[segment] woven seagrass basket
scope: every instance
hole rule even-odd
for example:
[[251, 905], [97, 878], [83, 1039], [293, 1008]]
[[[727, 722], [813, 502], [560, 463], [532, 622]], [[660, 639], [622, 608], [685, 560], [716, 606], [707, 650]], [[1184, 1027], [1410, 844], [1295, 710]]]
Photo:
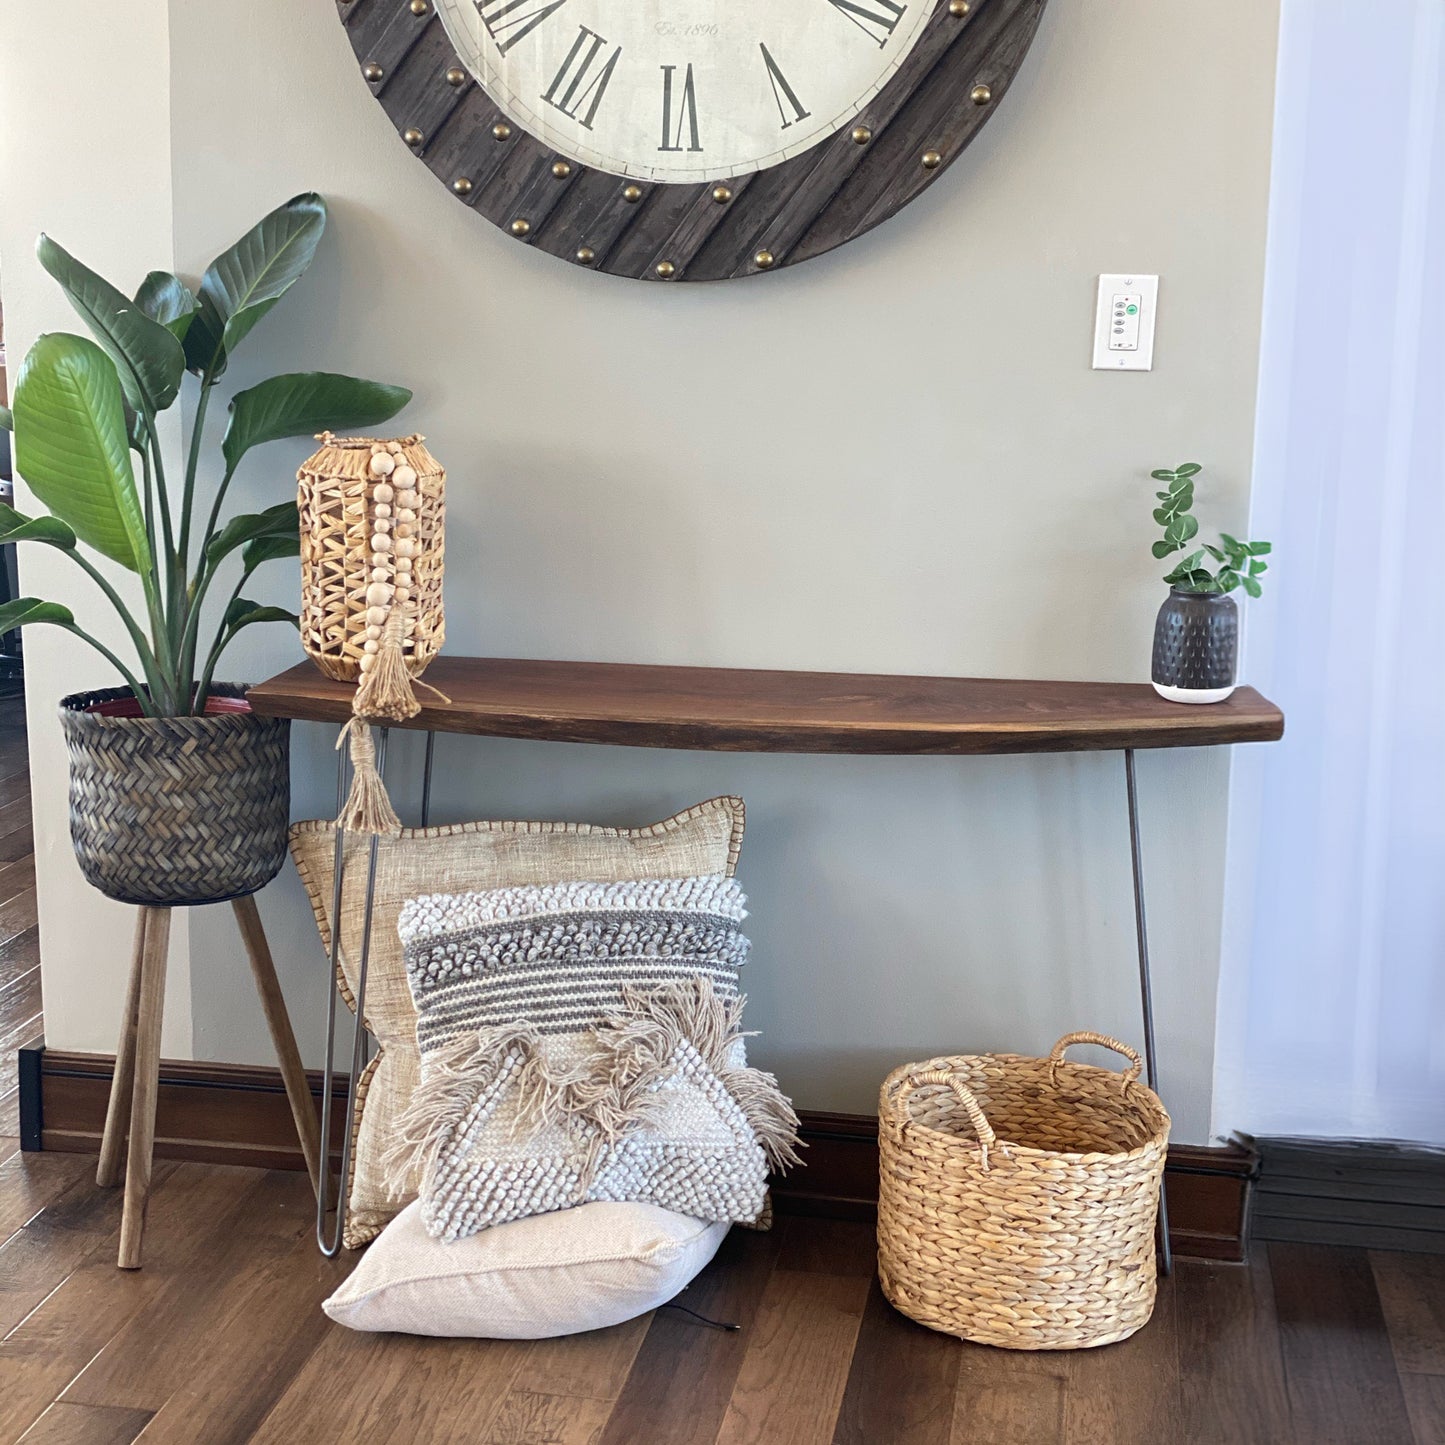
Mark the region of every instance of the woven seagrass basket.
[[436, 655], [444, 641], [443, 589], [445, 472], [418, 435], [393, 440], [334, 436], [328, 432], [316, 438], [323, 444], [298, 470], [302, 592], [300, 631], [303, 648], [328, 678], [355, 683], [366, 666], [362, 658], [379, 653], [385, 627], [395, 611], [401, 621], [401, 648], [407, 673], [416, 678]]
[[[926, 1326], [979, 1343], [1018, 1349], [1077, 1349], [1108, 1344], [1133, 1334], [1151, 1317], [1156, 1289], [1155, 1226], [1170, 1120], [1158, 1097], [1140, 1082], [1138, 1053], [1103, 1035], [1076, 1031], [1059, 1040], [1047, 1059], [1010, 1055], [956, 1056], [902, 1066], [887, 1077], [880, 1094], [879, 1277], [885, 1295], [896, 1308]], [[1131, 1059], [1125, 1074], [1063, 1060], [1064, 1049], [1079, 1042], [1099, 1043]]]
[[70, 818], [72, 841], [83, 876], [104, 894], [121, 902], [164, 907], [220, 901], [254, 893], [276, 876], [286, 857], [289, 816], [289, 721], [256, 716], [245, 702], [245, 688], [234, 684], [212, 684], [207, 715], [164, 718], [142, 717], [129, 687], [70, 695], [61, 701], [61, 720], [70, 760]]

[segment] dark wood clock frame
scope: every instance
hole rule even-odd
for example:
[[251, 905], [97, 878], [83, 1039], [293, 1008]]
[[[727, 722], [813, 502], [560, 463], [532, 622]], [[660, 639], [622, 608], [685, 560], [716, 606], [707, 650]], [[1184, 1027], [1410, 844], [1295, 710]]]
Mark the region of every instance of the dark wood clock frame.
[[715, 183], [654, 183], [630, 180], [577, 163], [526, 132], [491, 99], [462, 64], [430, 0], [336, 0], [364, 78], [406, 143], [457, 198], [520, 241], [588, 269], [663, 283], [729, 279], [777, 269], [817, 256], [864, 233], [905, 206], [952, 163], [995, 110], [1032, 42], [1046, 0], [933, 0], [935, 12], [897, 72], [850, 124], [806, 151], [765, 170]]

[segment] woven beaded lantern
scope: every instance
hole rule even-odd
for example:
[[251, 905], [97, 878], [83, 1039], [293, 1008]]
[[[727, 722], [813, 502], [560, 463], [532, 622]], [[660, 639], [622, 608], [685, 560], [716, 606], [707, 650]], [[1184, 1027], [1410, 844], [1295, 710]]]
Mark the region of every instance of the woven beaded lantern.
[[419, 711], [408, 680], [420, 676], [444, 642], [443, 581], [445, 472], [418, 435], [397, 439], [339, 438], [325, 432], [317, 438], [323, 445], [298, 470], [302, 574], [301, 643], [327, 677], [344, 682], [359, 681], [357, 715], [402, 721]]
[[440, 649], [445, 635], [443, 605], [445, 471], [417, 435], [397, 439], [339, 438], [326, 431], [316, 438], [323, 445], [298, 469], [302, 591], [300, 631], [303, 648], [328, 678], [359, 684], [353, 701], [354, 724], [349, 730], [355, 777], [341, 821], [357, 831], [395, 832], [401, 828], [376, 771], [368, 719], [403, 722], [420, 712], [413, 685]]

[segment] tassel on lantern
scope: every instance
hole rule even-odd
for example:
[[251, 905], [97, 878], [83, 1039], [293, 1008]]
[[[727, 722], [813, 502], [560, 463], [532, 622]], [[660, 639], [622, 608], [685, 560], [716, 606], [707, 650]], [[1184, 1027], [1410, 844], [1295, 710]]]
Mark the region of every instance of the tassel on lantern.
[[354, 713], [359, 716], [397, 722], [407, 721], [422, 710], [416, 698], [404, 651], [405, 619], [404, 607], [392, 606], [377, 652], [371, 655], [372, 665], [363, 672], [353, 704]]
[[372, 834], [396, 835], [400, 833], [402, 825], [392, 805], [376, 765], [375, 751], [369, 724], [361, 716], [354, 716], [339, 736], [336, 746], [340, 748], [349, 735], [353, 777], [351, 789], [338, 821], [345, 831]]

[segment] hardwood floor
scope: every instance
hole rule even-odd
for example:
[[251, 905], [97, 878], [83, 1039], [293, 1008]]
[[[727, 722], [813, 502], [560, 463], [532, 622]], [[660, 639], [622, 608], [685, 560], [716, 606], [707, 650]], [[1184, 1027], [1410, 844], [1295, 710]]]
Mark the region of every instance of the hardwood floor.
[[1150, 1324], [1131, 1340], [1094, 1352], [1019, 1354], [971, 1346], [918, 1327], [888, 1307], [875, 1280], [870, 1226], [793, 1217], [767, 1235], [736, 1231], [684, 1297], [689, 1310], [742, 1327], [726, 1333], [670, 1308], [611, 1330], [539, 1343], [447, 1341], [355, 1335], [329, 1323], [318, 1307], [356, 1260], [324, 1261], [313, 1247], [311, 1196], [305, 1174], [159, 1161], [155, 1169], [143, 1271], [115, 1269], [122, 1194], [95, 1186], [93, 1156], [18, 1152], [14, 1048], [40, 1032], [40, 992], [23, 716], [14, 702], [0, 708], [0, 1445], [165, 1445], [463, 1442], [475, 1445], [1153, 1445], [1445, 1445], [1445, 1258], [1290, 1244], [1257, 1246], [1247, 1267], [1179, 1260]]
[[306, 1175], [163, 1161], [157, 1168], [142, 1272], [114, 1268], [121, 1195], [95, 1186], [90, 1156], [18, 1154], [9, 1140], [0, 1153], [0, 1442], [132, 1442], [466, 1442], [470, 1445], [826, 1445], [1286, 1445], [1438, 1445], [1445, 1440], [1445, 1262], [1438, 1256], [1378, 1255], [1320, 1246], [1261, 1246], [1247, 1267], [1180, 1260], [1151, 1323], [1132, 1340], [1095, 1352], [1016, 1354], [967, 1345], [915, 1326], [887, 1306], [872, 1275], [870, 1226], [794, 1217], [766, 1236], [738, 1231], [684, 1297], [690, 1309], [743, 1327], [724, 1333], [670, 1308], [612, 1330], [544, 1342], [472, 1342], [355, 1335], [329, 1323], [318, 1308], [355, 1260], [323, 1261], [313, 1245]]

